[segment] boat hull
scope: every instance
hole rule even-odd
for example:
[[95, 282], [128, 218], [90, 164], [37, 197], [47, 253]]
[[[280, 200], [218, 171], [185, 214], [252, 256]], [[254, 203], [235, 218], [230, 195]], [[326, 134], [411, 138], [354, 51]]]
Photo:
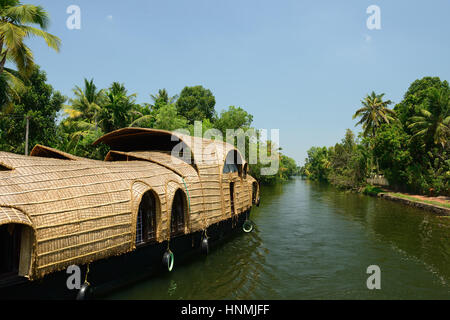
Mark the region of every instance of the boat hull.
[[[99, 298], [113, 291], [162, 273], [168, 271], [161, 261], [168, 246], [167, 241], [160, 243], [147, 244], [138, 247], [133, 252], [92, 262], [89, 266], [85, 265], [80, 266], [82, 285], [87, 275], [87, 280], [90, 285], [86, 298]], [[7, 280], [0, 281], [0, 299], [4, 300], [9, 299], [76, 299], [79, 293], [78, 289], [68, 290], [67, 281], [71, 275], [64, 270], [48, 275], [42, 279], [35, 281], [17, 277]], [[175, 261], [173, 272], [177, 272], [177, 265], [197, 256], [201, 255], [201, 243], [204, 232], [197, 232], [170, 239], [170, 250], [174, 253]], [[241, 232], [244, 223], [250, 216], [250, 210], [234, 217], [217, 223], [208, 227], [207, 233], [210, 249], [222, 242], [234, 234]]]

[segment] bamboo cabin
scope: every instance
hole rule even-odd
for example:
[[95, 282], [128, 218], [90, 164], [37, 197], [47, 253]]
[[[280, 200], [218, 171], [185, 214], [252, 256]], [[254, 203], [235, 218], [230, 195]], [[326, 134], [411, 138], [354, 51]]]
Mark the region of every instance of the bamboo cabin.
[[[249, 218], [251, 207], [259, 202], [259, 186], [255, 179], [248, 174], [248, 166], [239, 151], [229, 144], [167, 131], [137, 128], [126, 128], [105, 135], [94, 143], [107, 145], [111, 148], [104, 161], [85, 159], [40, 145], [35, 146], [29, 157], [0, 151], [0, 287], [14, 286], [17, 282], [32, 283], [59, 272], [62, 278], [67, 278], [66, 269], [72, 265], [82, 266], [86, 277], [94, 285], [93, 274], [103, 267], [103, 279], [107, 265], [113, 275], [117, 275], [124, 265], [137, 268], [127, 272], [135, 273], [143, 264], [147, 268], [161, 264], [164, 254], [170, 252], [174, 258], [183, 255], [184, 251], [204, 249], [205, 242], [221, 238], [226, 232], [241, 228]], [[65, 281], [61, 281], [57, 284], [65, 288]], [[121, 261], [114, 266], [108, 262]]]

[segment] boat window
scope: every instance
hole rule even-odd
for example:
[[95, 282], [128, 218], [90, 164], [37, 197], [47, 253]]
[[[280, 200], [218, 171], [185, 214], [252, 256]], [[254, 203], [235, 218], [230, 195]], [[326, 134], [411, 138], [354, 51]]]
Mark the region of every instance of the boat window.
[[228, 154], [225, 160], [225, 161], [223, 169], [223, 173], [232, 173], [237, 172], [240, 176], [241, 174], [242, 164], [242, 160], [240, 156], [236, 150], [231, 150]]
[[143, 196], [139, 208], [137, 220], [136, 239], [136, 243], [137, 245], [153, 241], [156, 239], [156, 233], [157, 225], [156, 221], [157, 209], [157, 200], [156, 196], [153, 191], [147, 191]]
[[175, 194], [172, 206], [171, 217], [171, 231], [172, 235], [184, 234], [185, 219], [186, 201], [185, 196], [181, 189], [178, 189]]
[[224, 166], [223, 173], [228, 173], [239, 172], [238, 167], [236, 164], [225, 164]]

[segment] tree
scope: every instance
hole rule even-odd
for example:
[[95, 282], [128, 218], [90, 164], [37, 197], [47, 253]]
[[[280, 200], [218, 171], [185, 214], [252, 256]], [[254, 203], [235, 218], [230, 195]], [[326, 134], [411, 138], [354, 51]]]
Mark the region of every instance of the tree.
[[197, 120], [209, 119], [212, 120], [215, 114], [215, 98], [211, 91], [200, 86], [196, 86], [192, 87], [186, 87], [182, 90], [178, 99], [176, 103], [176, 107], [179, 115], [183, 116], [187, 119], [189, 124], [193, 124]]
[[[412, 116], [418, 115], [423, 107], [429, 95], [429, 91], [431, 88], [442, 89], [449, 89], [449, 83], [446, 81], [441, 81], [439, 77], [424, 77], [421, 79], [417, 79], [410, 85], [401, 102], [394, 107], [396, 113], [398, 118], [405, 127]], [[410, 130], [406, 129], [407, 132], [411, 134]]]
[[0, 73], [0, 111], [8, 113], [14, 112], [14, 100], [20, 99], [20, 94], [24, 92], [25, 86], [18, 72], [14, 70], [8, 68], [4, 68], [4, 72]]
[[[361, 124], [363, 128], [363, 134], [365, 137], [370, 136], [373, 138], [376, 136], [376, 132], [379, 127], [384, 123], [388, 124], [394, 121], [395, 113], [393, 110], [387, 108], [388, 105], [392, 104], [391, 100], [383, 101], [384, 93], [378, 95], [374, 91], [369, 95], [367, 95], [365, 99], [361, 101], [363, 107], [357, 110], [353, 116], [353, 120], [354, 119], [359, 117], [361, 119], [357, 122], [356, 126]], [[377, 159], [376, 169], [378, 174], [378, 161]]]
[[133, 127], [143, 127], [150, 128], [154, 127], [157, 115], [161, 108], [171, 104], [174, 104], [178, 96], [170, 96], [166, 89], [160, 89], [156, 95], [150, 95], [153, 101], [153, 104], [145, 103], [141, 106], [136, 106], [135, 113], [139, 116], [128, 126]]
[[30, 138], [29, 146], [32, 147], [37, 144], [47, 145], [53, 147], [57, 145], [57, 131], [55, 122], [57, 115], [66, 99], [63, 95], [53, 89], [53, 87], [47, 83], [46, 73], [40, 69], [36, 64], [33, 71], [24, 83], [25, 90], [16, 98], [12, 101], [15, 112], [11, 113], [0, 112], [0, 149], [6, 151], [23, 154], [25, 146], [25, 117], [30, 117]]
[[143, 105], [137, 104], [136, 104], [134, 109], [133, 112], [136, 116], [136, 118], [129, 125], [129, 127], [131, 127], [152, 128], [154, 125], [157, 112], [154, 111], [148, 103], [144, 103]]
[[136, 118], [142, 117], [140, 112], [136, 108], [136, 94], [129, 95], [124, 85], [117, 82], [113, 82], [110, 88], [106, 91], [104, 104], [101, 109], [100, 119], [102, 131], [106, 133], [129, 126]]
[[153, 106], [152, 104], [153, 109], [157, 111], [161, 106], [175, 103], [178, 97], [177, 95], [170, 97], [166, 89], [160, 89], [156, 95], [150, 95], [153, 101]]
[[64, 108], [64, 112], [68, 117], [62, 120], [58, 129], [58, 132], [61, 138], [58, 148], [63, 151], [81, 156], [100, 159], [103, 154], [90, 145], [105, 132], [100, 129], [104, 122], [101, 117], [104, 113], [103, 105], [105, 102], [105, 97], [104, 90], [98, 90], [93, 81], [93, 79], [89, 81], [84, 78], [84, 88], [77, 86], [73, 89], [75, 98], [70, 99], [71, 105]]
[[305, 165], [303, 171], [306, 176], [312, 180], [324, 181], [328, 181], [328, 177], [330, 170], [331, 164], [329, 158], [328, 149], [325, 147], [312, 147], [307, 151], [308, 157], [305, 161]]
[[[0, 5], [0, 73], [4, 71], [4, 66], [7, 60], [14, 62], [20, 72], [29, 73], [33, 71], [33, 55], [29, 47], [24, 44], [24, 40], [32, 36], [36, 36], [44, 39], [48, 46], [54, 50], [59, 51], [60, 43], [60, 38], [46, 32], [49, 22], [49, 17], [47, 12], [40, 6], [21, 4], [19, 0], [1, 0]], [[38, 25], [41, 29], [31, 26], [33, 25]]]
[[360, 187], [364, 182], [367, 176], [369, 155], [367, 146], [364, 142], [358, 143], [353, 132], [349, 129], [347, 129], [344, 139], [333, 147], [329, 148], [330, 170], [328, 175], [328, 179], [331, 183], [340, 187], [348, 188], [352, 188], [354, 189]]
[[407, 169], [413, 162], [409, 148], [410, 136], [404, 131], [403, 126], [399, 123], [395, 124], [383, 124], [380, 128], [377, 134], [373, 141], [374, 149], [373, 148], [374, 155], [379, 161], [379, 165], [385, 176], [392, 186], [411, 183], [412, 178], [408, 176]]
[[82, 157], [100, 160], [104, 159], [107, 152], [108, 148], [104, 143], [99, 146], [93, 146], [93, 143], [103, 135], [103, 131], [99, 128], [96, 129], [94, 124], [82, 120], [70, 121], [62, 121], [58, 127], [58, 131], [59, 143], [56, 149]]
[[279, 171], [281, 179], [283, 180], [287, 180], [294, 176], [298, 175], [298, 168], [297, 164], [295, 160], [285, 155], [281, 154], [280, 155], [280, 167]]
[[187, 128], [187, 120], [177, 114], [177, 110], [174, 104], [168, 104], [170, 105], [165, 105], [160, 108], [156, 116], [156, 120], [153, 128], [171, 131]]
[[79, 120], [84, 119], [91, 123], [94, 123], [96, 129], [98, 127], [99, 123], [99, 116], [102, 112], [102, 108], [101, 106], [104, 102], [105, 97], [104, 94], [104, 90], [97, 90], [92, 78], [90, 81], [84, 78], [84, 87], [83, 89], [78, 86], [77, 85], [73, 91], [76, 98], [70, 100], [72, 105], [65, 108], [66, 115], [67, 113], [70, 121], [75, 121]]
[[[20, 95], [20, 92], [24, 87], [21, 79], [14, 70], [4, 67], [7, 61], [11, 62], [16, 65], [21, 76], [26, 78], [32, 74], [34, 70], [34, 59], [31, 49], [23, 42], [28, 38], [32, 36], [43, 38], [49, 47], [59, 52], [60, 42], [59, 38], [45, 31], [49, 23], [49, 17], [47, 12], [40, 6], [22, 4], [17, 0], [0, 0], [0, 79], [2, 86], [6, 86], [1, 107], [11, 107], [12, 100]], [[37, 24], [38, 28], [33, 26]]]
[[216, 129], [221, 130], [225, 137], [227, 129], [242, 129], [244, 130], [250, 127], [253, 120], [253, 116], [240, 107], [230, 106], [227, 111], [222, 111], [220, 117], [215, 121], [215, 125]]
[[379, 128], [382, 123], [389, 123], [394, 120], [395, 112], [392, 110], [387, 108], [388, 105], [392, 104], [391, 100], [383, 101], [384, 93], [378, 95], [372, 91], [371, 95], [367, 95], [365, 99], [361, 101], [363, 107], [357, 110], [355, 114], [353, 115], [353, 119], [359, 117], [361, 118], [356, 125], [362, 124], [363, 129], [366, 136], [370, 134], [373, 136], [375, 136], [376, 129]]
[[411, 138], [422, 137], [424, 144], [430, 146], [426, 149], [430, 149], [434, 143], [434, 145], [441, 145], [443, 149], [447, 145], [450, 132], [450, 90], [446, 89], [439, 89], [432, 87], [428, 92], [428, 96], [423, 106], [420, 110], [420, 116], [414, 116], [410, 118], [410, 123], [407, 127], [412, 130], [414, 134]]

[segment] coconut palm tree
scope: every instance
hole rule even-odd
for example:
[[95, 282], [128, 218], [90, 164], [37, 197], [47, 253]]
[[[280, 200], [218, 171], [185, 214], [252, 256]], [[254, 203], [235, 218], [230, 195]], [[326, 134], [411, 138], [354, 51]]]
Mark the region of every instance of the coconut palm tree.
[[175, 102], [178, 97], [177, 95], [171, 97], [166, 89], [160, 89], [156, 95], [151, 94], [150, 96], [153, 100], [153, 104], [144, 104], [144, 108], [142, 108], [141, 112], [137, 112], [138, 118], [133, 121], [129, 126], [132, 127], [146, 127], [153, 126], [157, 120], [157, 118], [161, 108], [165, 107], [164, 108], [163, 113], [167, 108], [167, 106], [171, 105]]
[[69, 100], [71, 105], [65, 106], [64, 111], [68, 117], [62, 121], [61, 126], [62, 134], [65, 138], [63, 144], [59, 147], [67, 152], [77, 154], [77, 149], [80, 144], [83, 144], [83, 140], [93, 136], [100, 137], [103, 133], [99, 127], [102, 121], [99, 121], [102, 110], [102, 106], [105, 99], [103, 90], [97, 90], [92, 78], [90, 81], [84, 78], [84, 88], [77, 86], [73, 90], [75, 98]]
[[86, 79], [84, 79], [84, 88], [81, 88], [77, 85], [73, 91], [75, 96], [74, 100], [70, 98], [71, 106], [66, 106], [64, 110], [67, 115], [69, 116], [69, 120], [79, 120], [80, 118], [92, 120], [95, 125], [95, 129], [97, 129], [99, 124], [99, 116], [102, 112], [102, 108], [101, 106], [104, 102], [104, 89], [98, 90], [92, 79], [89, 81]]
[[173, 104], [178, 97], [177, 95], [170, 97], [166, 89], [160, 89], [156, 95], [150, 95], [154, 102], [154, 106], [163, 104], [164, 105]]
[[371, 95], [367, 95], [365, 99], [361, 101], [363, 107], [357, 110], [355, 114], [353, 115], [353, 119], [359, 117], [361, 118], [356, 125], [356, 126], [360, 124], [362, 125], [364, 132], [364, 136], [372, 135], [374, 137], [377, 129], [384, 123], [389, 123], [395, 120], [395, 112], [392, 110], [387, 108], [388, 105], [392, 104], [391, 100], [383, 101], [384, 93], [380, 94], [379, 95], [372, 91]]
[[102, 125], [104, 132], [108, 132], [128, 126], [133, 120], [135, 118], [140, 116], [135, 109], [136, 105], [136, 94], [129, 95], [124, 85], [117, 82], [114, 82], [106, 93], [106, 97], [103, 110], [102, 111], [102, 119], [103, 123]]
[[14, 106], [14, 100], [20, 100], [20, 93], [24, 91], [25, 86], [20, 77], [17, 71], [10, 69], [5, 67], [3, 72], [0, 75], [0, 112], [8, 113], [13, 112]]
[[[388, 105], [392, 104], [391, 100], [383, 101], [384, 93], [380, 94], [376, 94], [373, 90], [370, 95], [367, 95], [365, 99], [361, 101], [363, 107], [357, 110], [353, 116], [353, 119], [360, 117], [360, 119], [355, 126], [361, 124], [363, 128], [363, 134], [365, 137], [370, 136], [373, 138], [375, 137], [377, 129], [384, 123], [389, 123], [395, 120], [395, 111], [387, 108]], [[379, 174], [379, 168], [378, 159], [374, 159], [376, 160], [376, 173]], [[373, 152], [373, 139], [371, 139], [371, 147]]]
[[[52, 34], [45, 32], [49, 23], [49, 14], [40, 6], [21, 4], [19, 0], [0, 0], [0, 73], [4, 72], [4, 68], [6, 61], [11, 61], [17, 66], [19, 71], [26, 74], [32, 71], [34, 62], [32, 52], [29, 47], [25, 45], [24, 40], [32, 36], [43, 38], [49, 47], [59, 52], [60, 44], [60, 39]], [[33, 25], [39, 26], [39, 28], [34, 27]]]
[[440, 145], [444, 148], [448, 142], [448, 138], [450, 134], [450, 97], [449, 90], [443, 89], [431, 88], [429, 95], [425, 103], [420, 109], [420, 115], [411, 117], [408, 127], [414, 132], [412, 139], [421, 137], [424, 141], [424, 145]]
[[[11, 100], [18, 97], [20, 91], [25, 89], [21, 78], [29, 76], [33, 70], [34, 62], [32, 51], [24, 42], [27, 38], [34, 37], [38, 37], [43, 38], [49, 47], [59, 52], [61, 42], [59, 38], [45, 31], [49, 23], [49, 17], [47, 12], [40, 6], [21, 4], [19, 0], [0, 0], [0, 79], [6, 87], [4, 93], [5, 96], [2, 102], [2, 107], [6, 107], [11, 106]], [[16, 65], [19, 74], [13, 70], [5, 67], [6, 62], [8, 61]]]

